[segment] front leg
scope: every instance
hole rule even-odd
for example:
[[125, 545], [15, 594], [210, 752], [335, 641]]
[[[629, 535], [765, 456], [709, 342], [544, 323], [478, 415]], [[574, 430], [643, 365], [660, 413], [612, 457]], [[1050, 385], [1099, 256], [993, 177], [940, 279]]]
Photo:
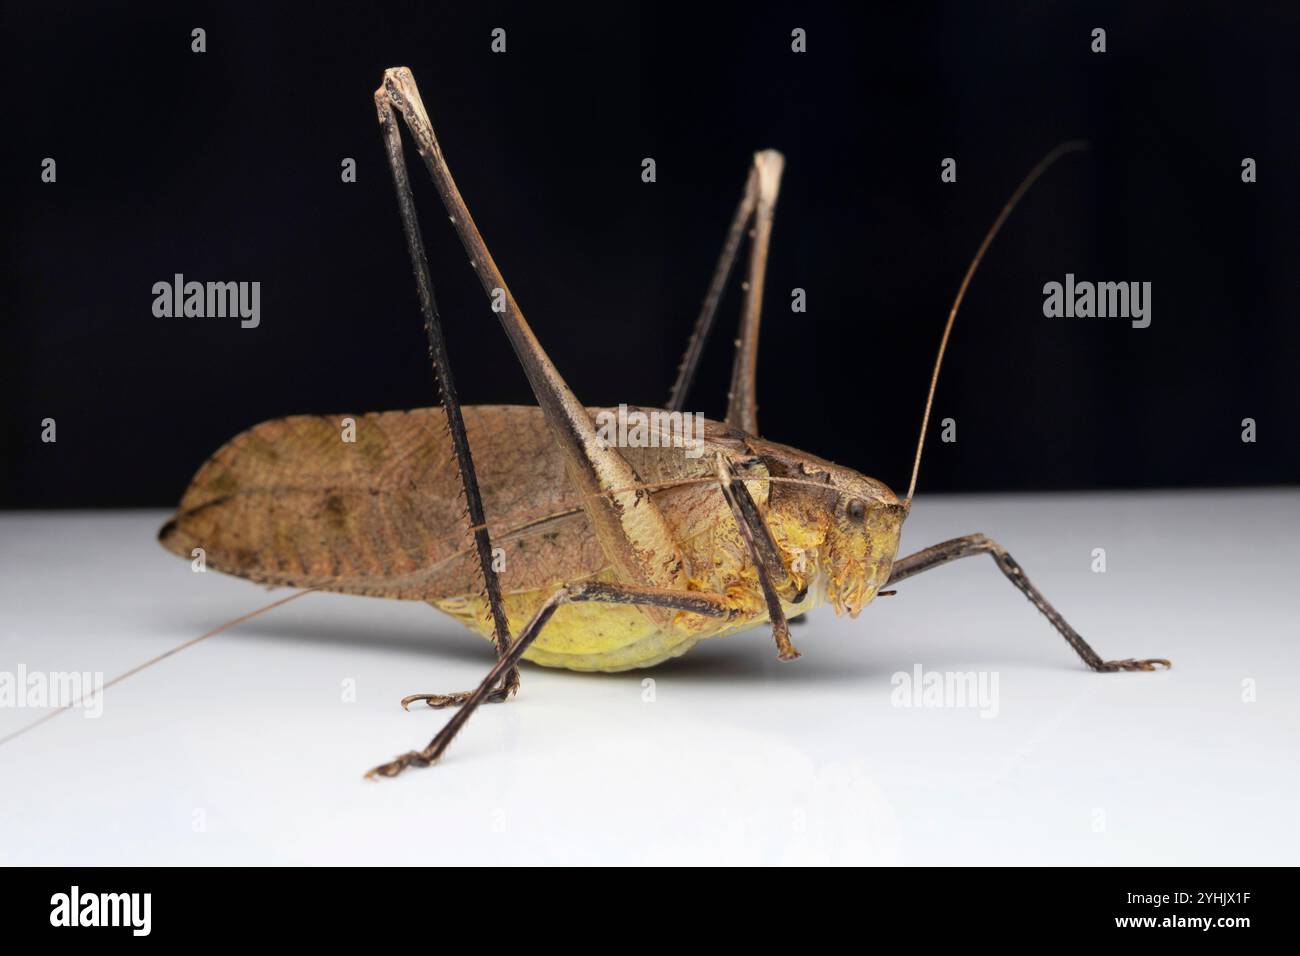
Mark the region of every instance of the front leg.
[[894, 564], [888, 584], [892, 585], [914, 575], [958, 559], [980, 554], [989, 554], [1004, 574], [1052, 624], [1089, 667], [1098, 672], [1130, 671], [1154, 671], [1159, 666], [1171, 668], [1170, 660], [1163, 659], [1145, 659], [1103, 660], [1031, 583], [1020, 566], [1001, 545], [981, 534], [972, 534], [941, 543], [898, 560]]
[[723, 455], [719, 454], [716, 460], [716, 467], [722, 491], [753, 560], [768, 611], [779, 660], [792, 661], [802, 656], [792, 643], [788, 625], [773, 576], [789, 577], [769, 530], [747, 489]]

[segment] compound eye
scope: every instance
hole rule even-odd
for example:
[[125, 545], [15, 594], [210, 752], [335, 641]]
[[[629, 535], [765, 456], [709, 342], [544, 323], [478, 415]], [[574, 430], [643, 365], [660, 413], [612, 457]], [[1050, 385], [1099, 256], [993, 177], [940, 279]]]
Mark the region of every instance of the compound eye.
[[865, 503], [859, 499], [854, 498], [849, 501], [847, 507], [847, 512], [850, 518], [859, 521], [863, 519], [866, 509]]

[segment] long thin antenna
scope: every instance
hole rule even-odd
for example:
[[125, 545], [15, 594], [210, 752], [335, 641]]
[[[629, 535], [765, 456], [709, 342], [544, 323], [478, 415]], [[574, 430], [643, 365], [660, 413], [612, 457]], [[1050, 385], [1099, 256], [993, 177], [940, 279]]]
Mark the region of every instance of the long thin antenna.
[[79, 706], [89, 698], [121, 682], [147, 668], [190, 647], [268, 611], [281, 606], [314, 591], [319, 588], [307, 588], [227, 622], [214, 629], [174, 647], [134, 667], [104, 684], [101, 688], [85, 693], [75, 701], [64, 705], [0, 739], [1, 746], [66, 712]]
[[956, 315], [972, 278], [991, 243], [1022, 197], [1042, 174], [1060, 157], [1069, 153], [1089, 149], [1086, 141], [1074, 140], [1062, 144], [1050, 151], [1029, 173], [1011, 196], [986, 234], [964, 276], [951, 308], [943, 333], [934, 365], [915, 455], [913, 468], [904, 506], [910, 507], [915, 488], [939, 373]]

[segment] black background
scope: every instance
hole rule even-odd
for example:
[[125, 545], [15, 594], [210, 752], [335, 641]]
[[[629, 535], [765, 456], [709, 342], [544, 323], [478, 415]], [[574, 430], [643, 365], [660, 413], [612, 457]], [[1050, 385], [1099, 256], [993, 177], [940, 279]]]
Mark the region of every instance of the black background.
[[[343, 939], [383, 940], [402, 947], [428, 945], [428, 920], [395, 919], [388, 914], [430, 910], [430, 889], [400, 869], [302, 867], [287, 876], [280, 868], [214, 867], [100, 867], [89, 869], [41, 867], [8, 870], [15, 877], [6, 889], [4, 914], [12, 936], [107, 948], [200, 943], [246, 949], [253, 935], [279, 948], [333, 948]], [[860, 887], [838, 880], [828, 888], [799, 881], [786, 895], [793, 910], [815, 913], [818, 907], [863, 911], [866, 916], [925, 925], [925, 943], [969, 943], [972, 927], [991, 924], [997, 940], [1031, 944], [1060, 933], [1065, 924], [1073, 940], [1145, 942], [1166, 938], [1184, 950], [1208, 937], [1221, 949], [1253, 940], [1252, 948], [1282, 939], [1289, 926], [1292, 878], [1286, 868], [1198, 867], [903, 867], [863, 893]], [[50, 926], [53, 894], [68, 894], [73, 884], [83, 893], [151, 893], [151, 934], [135, 938], [128, 928]], [[1182, 893], [1249, 893], [1247, 900], [1227, 905], [1156, 906], [1129, 902], [1130, 896]], [[1115, 918], [1244, 918], [1249, 918], [1249, 927], [1175, 928], [1116, 927]], [[438, 889], [439, 911], [482, 908], [481, 895], [468, 881], [453, 880]], [[528, 894], [512, 906], [511, 915], [523, 925], [544, 925], [555, 917], [551, 901]], [[730, 938], [754, 946], [771, 938], [770, 921], [739, 919], [726, 929]], [[613, 937], [627, 925], [617, 916], [587, 920], [601, 936]], [[337, 901], [331, 911], [324, 911], [320, 900]]]
[[[1297, 114], [1300, 8], [1293, 4], [936, 4], [894, 8], [736, 5], [378, 4], [341, 7], [127, 5], [7, 4], [4, 14], [6, 185], [0, 506], [171, 505], [201, 460], [236, 432], [262, 419], [298, 412], [356, 412], [431, 404], [434, 390], [371, 95], [385, 66], [410, 66], [467, 202], [534, 329], [577, 394], [589, 404], [663, 402], [755, 148], [778, 147], [788, 158], [772, 246], [759, 381], [763, 433], [905, 487], [933, 354], [952, 295], [980, 238], [1019, 179], [1054, 144], [1082, 136], [1094, 147], [1054, 166], [1016, 212], [976, 277], [955, 331], [935, 410], [959, 423], [955, 445], [931, 436], [919, 491], [1256, 485], [1299, 482]], [[407, 148], [455, 373], [465, 403], [531, 402], [531, 395], [419, 162]], [[1153, 325], [1140, 331], [1119, 319], [1044, 319], [1042, 285], [1070, 271], [1081, 279], [1153, 282]], [[261, 327], [244, 331], [236, 319], [154, 318], [151, 286], [180, 272], [189, 279], [262, 282]], [[733, 287], [689, 408], [721, 417], [739, 298]], [[940, 159], [958, 158], [958, 183], [940, 183]], [[808, 314], [790, 313], [789, 289], [807, 289]], [[1090, 30], [1108, 29], [1108, 53], [1090, 53]], [[58, 160], [58, 184], [39, 182], [43, 157]], [[1242, 418], [1258, 419], [1258, 443], [1240, 442]], [[57, 419], [58, 443], [40, 443], [42, 418]], [[490, 31], [506, 28], [508, 53], [490, 53]], [[791, 53], [790, 30], [807, 29], [808, 53]], [[358, 183], [340, 182], [342, 158], [357, 159]], [[194, 26], [207, 29], [207, 53], [189, 52]], [[1258, 160], [1258, 183], [1240, 181], [1244, 156]], [[658, 182], [640, 181], [645, 156], [656, 158]]]

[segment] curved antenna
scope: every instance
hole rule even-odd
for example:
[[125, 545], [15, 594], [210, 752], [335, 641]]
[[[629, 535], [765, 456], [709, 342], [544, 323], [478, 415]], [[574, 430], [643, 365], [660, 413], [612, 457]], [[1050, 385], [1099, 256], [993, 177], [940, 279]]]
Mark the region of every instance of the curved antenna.
[[909, 509], [916, 485], [923, 448], [940, 370], [956, 315], [972, 278], [991, 243], [1022, 197], [1042, 174], [1060, 157], [1069, 153], [1088, 149], [1088, 142], [1080, 140], [1073, 140], [1059, 145], [1042, 158], [1015, 190], [986, 234], [968, 268], [958, 290], [946, 322], [934, 365], [915, 454], [912, 473], [904, 504]]
[[299, 591], [225, 623], [199, 636], [188, 640], [167, 650], [115, 677], [98, 688], [83, 694], [74, 701], [60, 706], [39, 718], [0, 738], [1, 746], [68, 711], [82, 705], [109, 688], [122, 682], [149, 667], [186, 649], [270, 610], [281, 606], [320, 589], [313, 587]]

